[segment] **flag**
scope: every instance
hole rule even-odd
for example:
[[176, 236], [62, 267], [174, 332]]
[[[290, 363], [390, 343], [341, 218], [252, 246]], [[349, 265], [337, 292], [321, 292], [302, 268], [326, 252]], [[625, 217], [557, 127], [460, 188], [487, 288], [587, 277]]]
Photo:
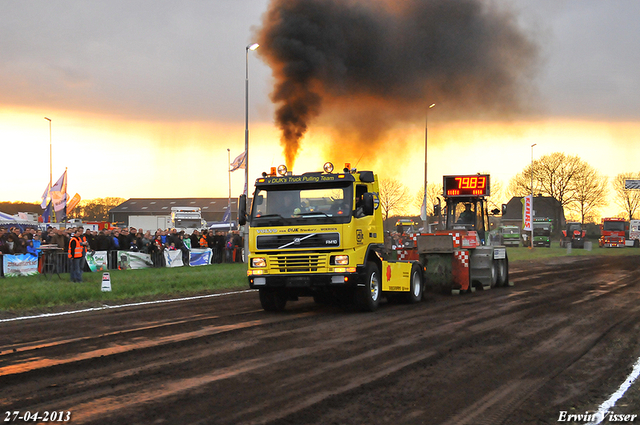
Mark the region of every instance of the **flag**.
[[50, 184], [48, 184], [46, 189], [42, 196], [42, 200], [41, 207], [43, 209], [47, 208], [47, 200], [49, 196], [50, 189]]
[[63, 174], [53, 186], [51, 187], [51, 191], [55, 191], [62, 192], [66, 193], [67, 189], [67, 171], [65, 170]]
[[227, 208], [224, 214], [222, 222], [228, 223], [230, 219], [230, 208]]
[[532, 212], [533, 214], [532, 207], [532, 196], [528, 195], [522, 199], [523, 207], [523, 231], [532, 231]]
[[230, 170], [231, 172], [241, 168], [243, 169], [246, 168], [246, 151], [245, 151], [234, 159], [232, 163], [230, 165]]
[[46, 223], [50, 223], [51, 221], [52, 201], [50, 200], [42, 216], [43, 218], [43, 222]]
[[80, 202], [81, 198], [79, 194], [77, 193], [76, 193], [67, 205], [67, 213], [71, 212], [77, 205]]
[[66, 195], [67, 187], [67, 170], [63, 174], [58, 180], [51, 188], [50, 195], [53, 201], [54, 211], [58, 212], [62, 211], [66, 206], [67, 202], [67, 193]]
[[63, 192], [54, 191], [56, 192], [51, 192], [51, 198], [52, 198], [55, 211], [58, 212], [65, 209], [67, 202], [67, 194]]
[[423, 197], [423, 201], [421, 207], [421, 217], [422, 221], [426, 221], [427, 219], [427, 203], [426, 192]]

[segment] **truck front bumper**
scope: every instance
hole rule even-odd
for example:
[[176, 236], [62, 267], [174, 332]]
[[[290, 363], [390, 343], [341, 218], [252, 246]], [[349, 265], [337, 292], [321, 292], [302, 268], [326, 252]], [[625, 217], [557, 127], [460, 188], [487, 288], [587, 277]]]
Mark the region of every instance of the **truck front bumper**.
[[304, 273], [300, 274], [258, 275], [248, 276], [249, 285], [251, 289], [270, 288], [311, 288], [355, 286], [359, 280], [359, 274], [357, 270], [355, 273]]

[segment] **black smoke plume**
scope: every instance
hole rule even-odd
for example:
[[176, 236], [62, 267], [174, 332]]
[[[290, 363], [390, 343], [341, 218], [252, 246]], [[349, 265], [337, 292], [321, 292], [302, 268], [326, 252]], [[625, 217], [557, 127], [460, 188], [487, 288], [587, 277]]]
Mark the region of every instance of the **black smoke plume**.
[[336, 127], [355, 132], [360, 142], [375, 142], [396, 123], [423, 117], [429, 104], [437, 102], [439, 115], [452, 119], [481, 118], [501, 116], [523, 110], [537, 58], [537, 46], [518, 26], [513, 13], [487, 0], [272, 0], [257, 35], [260, 46], [259, 53], [272, 69], [276, 86], [270, 97], [277, 104], [276, 121], [281, 131], [287, 165], [293, 166], [301, 140], [313, 119], [321, 115]]

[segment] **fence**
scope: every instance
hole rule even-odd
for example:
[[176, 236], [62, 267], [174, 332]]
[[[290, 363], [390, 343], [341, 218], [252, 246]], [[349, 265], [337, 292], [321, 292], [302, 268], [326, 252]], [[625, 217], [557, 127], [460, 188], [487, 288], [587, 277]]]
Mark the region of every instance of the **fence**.
[[[233, 251], [206, 248], [181, 251], [177, 250], [173, 251], [165, 250], [150, 254], [127, 251], [95, 251], [87, 254], [84, 270], [93, 272], [118, 269], [134, 269], [154, 267], [177, 267], [185, 265], [195, 266], [228, 262], [241, 262], [242, 258], [241, 252], [237, 253]], [[41, 273], [47, 275], [66, 273], [70, 272], [71, 262], [66, 251], [58, 250], [43, 250], [37, 257], [29, 254], [13, 255], [1, 255], [2, 263], [0, 270], [0, 275], [10, 277], [14, 276], [31, 275]]]

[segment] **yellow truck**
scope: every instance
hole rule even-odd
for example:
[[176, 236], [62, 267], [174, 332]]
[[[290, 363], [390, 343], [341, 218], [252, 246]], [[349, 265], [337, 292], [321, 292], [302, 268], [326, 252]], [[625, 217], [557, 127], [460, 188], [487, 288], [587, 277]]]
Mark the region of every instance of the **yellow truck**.
[[395, 261], [384, 259], [384, 239], [382, 217], [378, 195], [378, 181], [373, 172], [346, 169], [334, 174], [332, 164], [326, 163], [324, 171], [294, 175], [287, 171], [284, 175], [265, 174], [256, 181], [251, 211], [247, 211], [244, 194], [240, 199], [239, 222], [242, 226], [248, 220], [250, 224], [249, 235], [248, 278], [250, 287], [258, 290], [262, 307], [269, 312], [283, 310], [288, 300], [296, 300], [301, 296], [312, 296], [318, 302], [338, 301], [354, 302], [361, 310], [375, 311], [383, 294], [416, 303], [422, 299], [424, 286], [421, 267], [417, 261]]

